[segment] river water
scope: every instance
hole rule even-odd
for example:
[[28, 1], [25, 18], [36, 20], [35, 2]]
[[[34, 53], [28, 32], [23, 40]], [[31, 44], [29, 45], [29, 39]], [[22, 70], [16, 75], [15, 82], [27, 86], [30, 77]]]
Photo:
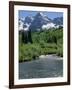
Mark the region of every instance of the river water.
[[49, 55], [45, 57], [41, 57], [37, 60], [30, 61], [26, 62], [19, 63], [19, 79], [24, 79], [37, 78], [43, 78], [56, 77], [62, 77], [63, 75], [63, 59], [59, 57], [51, 55]]

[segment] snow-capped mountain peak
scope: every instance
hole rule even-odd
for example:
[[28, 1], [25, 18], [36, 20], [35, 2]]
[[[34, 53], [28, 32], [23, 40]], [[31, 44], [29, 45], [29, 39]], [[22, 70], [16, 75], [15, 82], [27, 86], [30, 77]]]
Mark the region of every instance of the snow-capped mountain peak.
[[37, 16], [42, 16], [43, 18], [44, 14], [41, 12], [40, 12], [35, 15]]
[[35, 29], [37, 30], [38, 28], [38, 30], [41, 29], [42, 26], [46, 24], [51, 22], [51, 21], [48, 17], [47, 18], [45, 14], [44, 16], [44, 14], [40, 12], [41, 13], [37, 13], [34, 18], [33, 22], [31, 23], [30, 28], [32, 31]]

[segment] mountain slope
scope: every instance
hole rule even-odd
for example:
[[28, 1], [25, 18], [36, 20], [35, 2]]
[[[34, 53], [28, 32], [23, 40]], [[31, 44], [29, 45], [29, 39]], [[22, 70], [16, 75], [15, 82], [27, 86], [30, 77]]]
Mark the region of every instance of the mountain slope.
[[53, 23], [55, 23], [57, 25], [63, 25], [63, 17], [58, 17], [53, 19]]

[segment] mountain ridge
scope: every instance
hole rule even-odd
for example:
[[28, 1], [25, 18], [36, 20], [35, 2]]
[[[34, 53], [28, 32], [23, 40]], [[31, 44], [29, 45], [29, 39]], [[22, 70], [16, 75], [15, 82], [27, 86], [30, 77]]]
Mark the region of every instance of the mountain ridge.
[[40, 31], [41, 29], [45, 29], [56, 28], [61, 27], [59, 26], [63, 27], [63, 17], [57, 17], [52, 20], [53, 19], [48, 18], [48, 16], [43, 13], [39, 12], [33, 17], [28, 16], [23, 19], [23, 20], [19, 18], [19, 25], [18, 23], [19, 27], [19, 30], [23, 30], [26, 31], [30, 29], [32, 31]]

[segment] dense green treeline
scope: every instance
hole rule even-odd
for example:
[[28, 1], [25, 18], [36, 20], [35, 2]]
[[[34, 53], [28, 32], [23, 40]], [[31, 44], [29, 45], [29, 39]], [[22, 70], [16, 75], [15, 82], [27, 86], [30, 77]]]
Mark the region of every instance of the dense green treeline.
[[40, 55], [57, 54], [55, 55], [63, 56], [63, 29], [62, 28], [60, 29], [56, 29], [42, 30], [39, 32], [31, 32], [31, 37], [32, 41], [31, 39], [32, 43], [28, 42], [29, 43], [23, 43], [22, 39], [22, 35], [23, 34], [19, 33], [19, 61], [22, 62], [23, 61], [34, 60], [38, 58], [39, 58]]

